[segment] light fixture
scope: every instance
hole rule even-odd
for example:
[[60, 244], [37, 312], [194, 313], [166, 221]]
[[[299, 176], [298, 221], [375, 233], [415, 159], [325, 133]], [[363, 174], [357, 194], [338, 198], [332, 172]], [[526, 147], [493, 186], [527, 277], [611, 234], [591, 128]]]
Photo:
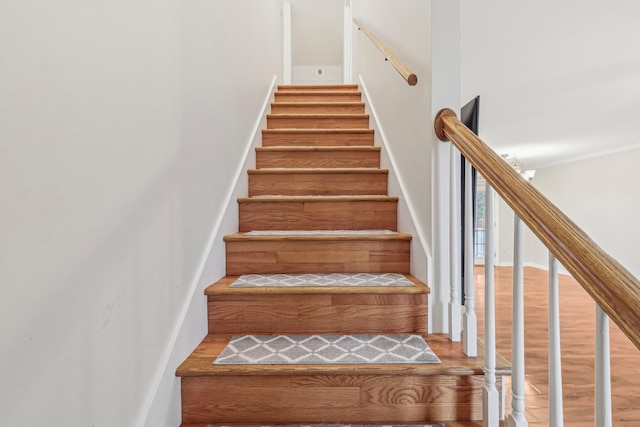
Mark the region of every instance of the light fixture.
[[518, 160], [516, 156], [509, 157], [509, 154], [501, 154], [501, 157], [517, 172], [524, 178], [529, 181], [531, 181], [535, 175], [536, 170], [531, 169], [529, 170], [523, 170], [522, 163]]
[[523, 172], [522, 171], [522, 166], [518, 159], [515, 156], [511, 157], [507, 154], [502, 154], [501, 157], [515, 170], [519, 173]]

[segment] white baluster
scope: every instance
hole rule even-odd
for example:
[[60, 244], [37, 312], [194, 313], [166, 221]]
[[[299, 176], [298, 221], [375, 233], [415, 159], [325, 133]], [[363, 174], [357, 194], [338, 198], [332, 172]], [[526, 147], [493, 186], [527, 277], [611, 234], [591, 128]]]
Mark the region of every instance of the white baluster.
[[485, 295], [484, 299], [485, 311], [484, 319], [485, 329], [485, 384], [483, 390], [483, 427], [495, 427], [499, 426], [500, 412], [499, 394], [496, 386], [496, 358], [495, 301], [494, 292], [495, 282], [494, 278], [493, 215], [493, 189], [487, 184], [485, 196]]
[[560, 333], [559, 304], [558, 285], [558, 262], [554, 255], [550, 253], [549, 256], [549, 425], [552, 427], [563, 427], [563, 406], [562, 383], [561, 358]]
[[475, 309], [474, 259], [474, 253], [473, 196], [473, 188], [472, 167], [468, 160], [465, 164], [465, 228], [465, 251], [464, 256], [465, 264], [464, 268], [465, 286], [465, 308], [463, 316], [462, 339], [465, 354], [469, 357], [477, 357], [477, 321]]
[[451, 164], [450, 171], [450, 279], [449, 327], [449, 337], [451, 341], [458, 342], [461, 340], [462, 317], [462, 310], [460, 302], [461, 271], [460, 268], [460, 199], [459, 195], [460, 171], [460, 154], [453, 144], [451, 144], [450, 159]]
[[508, 427], [522, 427], [529, 426], [525, 416], [524, 387], [525, 372], [524, 343], [524, 299], [523, 254], [523, 223], [516, 214], [514, 222], [514, 255], [513, 278], [513, 300], [512, 341], [512, 410], [508, 417]]
[[598, 306], [596, 306], [596, 361], [595, 384], [595, 398], [596, 402], [595, 417], [595, 427], [612, 427], [611, 392], [610, 367], [609, 319], [606, 313]]

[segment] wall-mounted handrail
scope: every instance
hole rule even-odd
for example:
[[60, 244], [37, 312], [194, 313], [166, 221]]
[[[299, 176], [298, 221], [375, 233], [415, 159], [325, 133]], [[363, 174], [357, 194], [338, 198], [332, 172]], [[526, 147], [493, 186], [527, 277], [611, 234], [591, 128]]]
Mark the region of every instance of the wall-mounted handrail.
[[435, 132], [441, 141], [450, 141], [478, 171], [532, 231], [566, 268], [603, 310], [640, 350], [640, 281], [612, 257], [598, 246], [593, 240], [559, 209], [462, 123], [451, 109], [444, 109], [438, 113], [435, 123]]
[[417, 85], [417, 77], [389, 48], [373, 33], [369, 30], [356, 19], [354, 17], [353, 21], [358, 27], [378, 48], [385, 56], [385, 60], [389, 60], [397, 71], [398, 71], [411, 87]]

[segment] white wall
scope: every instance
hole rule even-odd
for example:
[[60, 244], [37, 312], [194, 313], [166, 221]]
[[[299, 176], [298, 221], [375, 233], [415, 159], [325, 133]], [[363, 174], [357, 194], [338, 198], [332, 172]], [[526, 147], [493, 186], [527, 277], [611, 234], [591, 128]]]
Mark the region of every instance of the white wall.
[[[439, 231], [448, 227], [446, 204], [448, 188], [448, 166], [441, 164], [449, 145], [439, 142], [432, 131], [433, 119], [440, 108], [447, 107], [455, 109], [459, 107], [459, 2], [450, 0], [444, 1], [402, 0], [398, 1], [374, 0], [354, 1], [354, 16], [381, 39], [418, 77], [418, 85], [410, 87], [382, 54], [362, 32], [355, 30], [354, 45], [354, 76], [360, 76], [367, 87], [390, 145], [389, 150], [399, 167], [396, 173], [405, 186], [406, 196], [414, 211], [418, 229], [423, 230], [427, 260], [420, 261], [429, 266], [427, 281], [433, 290], [430, 299], [430, 327], [433, 332], [447, 331], [446, 305], [448, 301], [448, 244]], [[411, 250], [416, 249], [417, 235]]]
[[[143, 419], [154, 395], [151, 418], [160, 420], [147, 425], [176, 425], [180, 418], [173, 376], [160, 378], [171, 349], [172, 336], [195, 289], [195, 309], [203, 314], [179, 339], [175, 354], [196, 343], [205, 330], [203, 284], [223, 273], [222, 258], [209, 267], [201, 281], [196, 275], [216, 219], [222, 215], [223, 200], [272, 77], [281, 67], [279, 1], [228, 1], [215, 8], [204, 2], [118, 0], [98, 5], [77, 0], [58, 3], [40, 1], [0, 3], [0, 191], [0, 264], [2, 297], [0, 301], [0, 364], [4, 369], [0, 398], [0, 425], [36, 426], [41, 425], [98, 426], [135, 425]], [[247, 35], [239, 21], [259, 26], [255, 36]]]
[[[640, 148], [631, 150], [585, 159], [537, 170], [533, 184], [563, 211], [599, 245], [635, 275], [640, 277], [640, 252], [637, 247], [637, 243], [640, 239], [640, 228], [638, 224], [640, 201], [638, 197], [638, 184], [640, 180]], [[533, 236], [527, 243], [526, 257], [529, 262], [547, 266], [546, 253]]]
[[517, 155], [529, 170], [553, 163], [617, 147], [623, 147], [640, 143], [636, 125], [640, 107], [637, 101], [640, 96], [640, 50], [636, 48], [640, 40], [640, 3], [635, 0], [589, 0], [517, 2], [509, 0], [462, 0], [462, 102], [466, 102], [477, 95], [481, 95], [480, 136], [500, 153]]
[[[600, 246], [634, 274], [640, 277], [640, 257], [634, 243], [640, 239], [640, 229], [637, 224], [637, 212], [640, 206], [637, 196], [640, 174], [637, 165], [640, 160], [640, 147], [618, 152], [580, 159], [553, 166], [538, 169], [532, 183], [539, 190], [566, 214]], [[497, 241], [498, 265], [513, 265], [513, 210], [499, 198]], [[541, 268], [548, 268], [548, 251], [532, 232], [525, 226], [524, 239], [525, 248], [524, 264]]]
[[[439, 141], [431, 130], [431, 148], [432, 156], [430, 165], [432, 179], [431, 212], [434, 267], [432, 285], [433, 292], [430, 296], [430, 326], [434, 332], [449, 332], [448, 306], [450, 299], [450, 285], [451, 281], [449, 231], [451, 214], [449, 209], [450, 191], [450, 165], [451, 143]], [[461, 83], [460, 66], [460, 39], [461, 35], [460, 0], [431, 0], [431, 65], [430, 88], [432, 101], [430, 122], [432, 126], [439, 111], [445, 107], [457, 112], [460, 108], [460, 87]]]
[[[292, 28], [292, 48], [293, 84], [332, 84], [341, 83], [342, 79], [343, 25], [344, 0], [291, 0]], [[316, 72], [318, 68], [323, 68], [323, 74], [319, 76]]]

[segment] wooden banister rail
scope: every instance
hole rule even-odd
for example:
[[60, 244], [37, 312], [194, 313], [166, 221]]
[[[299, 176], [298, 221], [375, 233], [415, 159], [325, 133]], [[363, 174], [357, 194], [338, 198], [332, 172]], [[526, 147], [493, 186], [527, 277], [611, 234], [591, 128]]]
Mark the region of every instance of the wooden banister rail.
[[594, 300], [619, 327], [636, 346], [640, 350], [640, 281], [625, 268], [590, 239], [588, 235], [574, 223], [569, 218], [462, 123], [451, 109], [443, 109], [438, 113], [435, 123], [435, 132], [440, 140], [452, 142], [464, 156], [479, 172], [531, 230], [568, 270]]
[[358, 27], [378, 48], [385, 56], [385, 60], [389, 60], [397, 71], [398, 71], [411, 87], [417, 85], [417, 76], [400, 60], [396, 56], [376, 35], [369, 30], [356, 19], [354, 17], [353, 21]]

